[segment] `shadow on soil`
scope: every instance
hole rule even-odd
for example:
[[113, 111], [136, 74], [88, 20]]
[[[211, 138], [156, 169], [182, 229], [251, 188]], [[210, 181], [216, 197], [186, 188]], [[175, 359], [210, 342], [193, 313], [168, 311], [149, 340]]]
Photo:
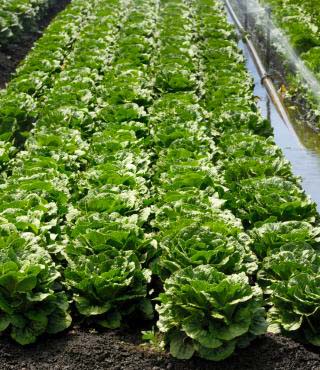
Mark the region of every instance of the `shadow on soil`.
[[157, 370], [168, 369], [183, 370], [263, 370], [315, 370], [320, 369], [320, 351], [310, 347], [306, 347], [290, 339], [279, 336], [267, 335], [256, 340], [247, 348], [239, 351], [229, 359], [219, 363], [215, 363], [196, 359], [185, 361], [176, 360], [164, 352], [158, 352], [146, 346], [141, 346], [141, 334], [137, 329], [115, 330], [100, 332], [92, 328], [80, 328], [76, 327], [64, 333], [53, 337], [45, 337], [36, 344], [25, 347], [20, 346], [14, 343], [7, 337], [0, 337], [0, 369], [5, 370], [43, 370], [47, 369], [54, 370], [98, 370], [102, 369], [119, 370]]

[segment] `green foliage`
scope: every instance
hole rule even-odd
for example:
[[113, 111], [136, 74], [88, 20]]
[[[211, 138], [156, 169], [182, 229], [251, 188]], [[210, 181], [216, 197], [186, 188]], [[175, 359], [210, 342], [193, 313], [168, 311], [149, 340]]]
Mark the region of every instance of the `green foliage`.
[[[118, 328], [128, 318], [153, 319], [153, 308], [149, 297], [156, 295], [151, 274], [165, 286], [158, 300], [160, 334], [144, 333], [145, 338], [157, 346], [159, 338], [163, 337], [173, 356], [186, 360], [194, 355], [215, 361], [223, 360], [266, 330], [261, 290], [251, 283], [257, 278], [266, 295], [266, 302], [272, 306], [269, 316], [271, 329], [302, 333], [312, 344], [319, 344], [318, 318], [319, 232], [315, 222], [318, 218], [315, 206], [303, 192], [287, 161], [273, 141], [270, 123], [262, 118], [255, 104], [252, 81], [245, 68], [244, 59], [237, 46], [237, 36], [227, 20], [221, 3], [209, 0], [187, 2], [183, 0], [156, 1], [136, 0], [129, 3], [117, 0], [88, 2], [75, 0], [50, 26], [23, 63], [6, 89], [0, 93], [0, 165], [4, 170], [0, 186], [0, 331], [8, 331], [15, 340], [23, 344], [34, 342], [39, 334], [60, 332], [70, 325], [67, 295], [77, 315], [108, 328]], [[312, 65], [316, 65], [311, 54], [306, 56]]]
[[64, 274], [67, 286], [72, 290], [73, 296], [78, 312], [82, 315], [87, 317], [94, 316], [100, 325], [109, 328], [116, 328], [120, 326], [123, 317], [133, 313], [138, 310], [143, 314], [146, 319], [152, 318], [153, 312], [150, 302], [146, 299], [147, 293], [147, 284], [150, 280], [151, 275], [149, 270], [143, 269], [137, 257], [133, 251], [120, 251], [110, 245], [109, 247], [99, 253], [85, 256], [80, 253], [68, 258], [69, 266], [65, 269]]
[[255, 253], [260, 259], [278, 252], [281, 247], [287, 244], [307, 243], [319, 251], [320, 233], [320, 228], [312, 226], [310, 223], [303, 221], [286, 221], [288, 222], [267, 223], [253, 229], [249, 233], [253, 241], [252, 248]]
[[[152, 330], [144, 331], [140, 332], [142, 333], [142, 340], [148, 342], [145, 344], [147, 344], [151, 345], [153, 349], [156, 349], [160, 351], [163, 351], [163, 342], [161, 336], [161, 335], [153, 326]], [[145, 345], [144, 342], [143, 345]]]
[[194, 268], [188, 267], [175, 273], [165, 282], [164, 291], [159, 297], [161, 304], [156, 307], [159, 314], [158, 328], [165, 334], [165, 341], [170, 347], [172, 355], [181, 359], [189, 359], [194, 354], [209, 360], [220, 361], [231, 355], [237, 347], [245, 347], [257, 335], [263, 334], [266, 329], [265, 314], [262, 304], [262, 295], [259, 288], [250, 286], [245, 273], [228, 275], [219, 272], [213, 267], [209, 265], [202, 265]]
[[304, 195], [300, 187], [291, 182], [278, 177], [271, 177], [267, 178], [257, 178], [241, 180], [232, 192], [226, 194], [227, 202], [227, 207], [234, 211], [235, 215], [242, 219], [246, 226], [250, 227], [254, 226], [257, 222], [301, 220], [308, 220], [313, 221], [317, 214], [315, 204], [308, 197]]
[[320, 331], [319, 326], [320, 310], [320, 271], [308, 273], [306, 268], [306, 272], [298, 272], [292, 276], [289, 280], [280, 281], [272, 285], [271, 289], [272, 291], [270, 300], [274, 307], [268, 313], [269, 330], [276, 333], [282, 330], [285, 332], [292, 332], [293, 334], [300, 335], [303, 339], [316, 346], [320, 346]]
[[1, 316], [0, 325], [0, 331], [8, 330], [14, 340], [23, 345], [35, 342], [38, 336], [44, 333], [56, 333], [69, 327], [71, 323], [71, 318], [68, 312], [69, 305], [66, 294], [62, 290], [60, 273], [59, 273], [55, 264], [47, 251], [39, 245], [40, 240], [37, 238], [24, 239], [15, 234], [8, 236], [2, 236], [0, 240], [0, 258], [1, 262], [0, 275], [0, 312]]

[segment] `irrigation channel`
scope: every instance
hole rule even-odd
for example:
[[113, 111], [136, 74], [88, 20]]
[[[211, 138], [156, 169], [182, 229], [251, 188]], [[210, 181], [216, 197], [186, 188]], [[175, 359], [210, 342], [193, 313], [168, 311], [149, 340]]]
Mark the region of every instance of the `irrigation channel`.
[[[257, 104], [262, 114], [265, 118], [269, 119], [274, 130], [275, 142], [281, 148], [287, 159], [291, 162], [294, 174], [302, 178], [302, 185], [307, 194], [316, 202], [319, 212], [320, 210], [320, 135], [308, 126], [295, 121], [292, 116], [289, 125], [286, 124], [280, 114], [270, 97], [265, 87], [261, 82], [261, 78], [253, 58], [246, 43], [240, 40], [239, 45], [245, 56], [247, 68], [254, 80], [255, 87], [254, 92], [257, 99]], [[243, 8], [235, 6], [233, 1], [231, 5], [240, 19], [244, 19]], [[230, 23], [236, 25], [227, 8], [228, 18]], [[251, 29], [246, 32], [251, 32]]]

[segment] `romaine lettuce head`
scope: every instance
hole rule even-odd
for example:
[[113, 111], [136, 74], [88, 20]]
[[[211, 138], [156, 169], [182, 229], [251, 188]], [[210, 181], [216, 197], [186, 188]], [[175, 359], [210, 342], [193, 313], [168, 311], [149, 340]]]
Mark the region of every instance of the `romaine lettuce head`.
[[299, 244], [307, 243], [315, 249], [320, 251], [320, 228], [312, 226], [311, 224], [305, 221], [289, 221], [285, 222], [266, 223], [249, 231], [249, 234], [253, 241], [252, 248], [260, 260], [265, 257], [278, 251], [283, 245], [294, 243], [301, 243]]
[[276, 159], [282, 156], [281, 149], [277, 146], [276, 146], [272, 137], [266, 138], [251, 133], [241, 132], [226, 132], [221, 134], [221, 137], [219, 138], [220, 158], [231, 159], [246, 157], [263, 157]]
[[225, 202], [218, 198], [213, 189], [200, 190], [196, 188], [186, 188], [181, 190], [164, 192], [158, 196], [157, 202], [157, 206], [153, 208], [155, 216], [151, 225], [161, 230], [174, 228], [176, 231], [180, 228], [198, 221], [206, 222], [210, 223], [214, 220], [215, 228], [219, 227], [225, 229], [225, 233], [229, 235], [237, 235], [242, 229], [241, 221], [235, 218], [230, 211], [220, 209]]
[[196, 89], [197, 81], [195, 77], [190, 70], [182, 68], [184, 67], [176, 62], [171, 64], [168, 63], [164, 66], [162, 66], [161, 70], [157, 73], [156, 78], [156, 86], [160, 91], [167, 92], [188, 91]]
[[233, 188], [237, 186], [237, 182], [246, 179], [252, 178], [277, 176], [294, 181], [295, 177], [293, 176], [290, 163], [282, 157], [275, 158], [263, 157], [248, 157], [244, 156], [244, 157], [235, 158], [231, 160], [228, 158], [223, 161], [219, 161], [218, 164], [223, 174], [224, 181], [228, 187]]
[[40, 246], [40, 239], [35, 237], [23, 238], [16, 234], [1, 237], [0, 244], [0, 331], [8, 330], [14, 340], [23, 345], [35, 342], [38, 336], [44, 333], [56, 333], [65, 329], [71, 325], [71, 318], [68, 312], [69, 304], [65, 293], [61, 291], [61, 276], [58, 268], [45, 248]]
[[175, 273], [165, 282], [164, 291], [159, 297], [160, 303], [156, 308], [159, 314], [158, 328], [164, 333], [165, 341], [170, 347], [170, 351], [173, 356], [182, 359], [188, 359], [195, 355], [211, 360], [220, 361], [230, 356], [234, 351], [236, 347], [245, 347], [257, 335], [263, 334], [266, 329], [265, 312], [262, 306], [262, 292], [257, 286], [251, 286], [245, 273], [226, 275], [218, 271], [210, 265], [201, 265], [194, 268], [188, 267]]
[[305, 242], [298, 241], [296, 242], [290, 242], [284, 245], [275, 253], [271, 254], [262, 261], [261, 266], [258, 272], [258, 279], [259, 285], [265, 289], [265, 293], [270, 294], [273, 289], [271, 284], [282, 281], [287, 281], [294, 275], [300, 272], [309, 273], [312, 275], [314, 273], [320, 273], [320, 254]]
[[[213, 123], [214, 127], [222, 132], [238, 132], [240, 131], [245, 132], [252, 133], [263, 136], [268, 137], [273, 134], [273, 130], [270, 122], [262, 118], [260, 114], [257, 113], [252, 110], [253, 106], [249, 106], [247, 98], [245, 101], [242, 100], [237, 107], [233, 107], [229, 102], [229, 107], [227, 106], [223, 107], [219, 115], [215, 116]], [[220, 103], [218, 102], [208, 102], [207, 110], [211, 110], [218, 107]], [[235, 103], [232, 104], [237, 105]]]
[[240, 236], [236, 237], [229, 235], [229, 225], [221, 220], [211, 222], [198, 222], [182, 228], [179, 231], [179, 223], [176, 230], [172, 229], [162, 238], [160, 233], [160, 246], [162, 254], [156, 265], [159, 274], [164, 281], [167, 278], [174, 272], [180, 269], [190, 266], [198, 266], [204, 264], [209, 264], [217, 268], [217, 270], [228, 274], [242, 271], [252, 275], [258, 269], [257, 259], [248, 246], [249, 240], [244, 244], [245, 238]]
[[97, 188], [92, 188], [85, 197], [80, 200], [79, 205], [82, 210], [86, 210], [92, 212], [107, 212], [111, 213], [115, 212], [123, 214], [140, 209], [142, 204], [142, 200], [139, 193], [136, 189], [131, 190], [129, 186], [123, 185], [111, 185], [107, 184]]
[[[96, 254], [101, 252], [112, 251], [114, 249], [118, 251], [123, 250], [130, 251], [134, 251], [141, 263], [146, 264], [153, 256], [156, 251], [156, 242], [150, 237], [146, 236], [141, 226], [145, 220], [144, 215], [121, 216], [118, 214], [113, 214], [93, 212], [91, 213], [76, 213], [76, 220], [70, 220], [70, 229], [69, 233], [71, 237], [69, 243], [65, 249], [69, 257]], [[146, 211], [146, 218], [148, 216]], [[72, 216], [70, 213], [68, 216]]]
[[147, 293], [147, 285], [150, 281], [151, 275], [150, 271], [142, 268], [138, 258], [133, 251], [123, 251], [110, 247], [102, 252], [89, 255], [74, 255], [68, 259], [69, 264], [64, 273], [67, 286], [73, 291], [73, 299], [80, 314], [86, 317], [94, 317], [98, 323], [105, 327], [115, 328], [120, 326], [123, 316], [131, 314], [138, 310], [143, 313], [146, 318], [150, 319], [152, 316], [152, 307], [150, 302], [146, 299]]
[[279, 177], [274, 176], [267, 178], [256, 178], [243, 180], [239, 181], [238, 186], [233, 191], [226, 193], [227, 203], [227, 208], [231, 209], [237, 217], [243, 220], [245, 227], [253, 227], [257, 222], [283, 221], [298, 220], [313, 221], [317, 215], [316, 206], [304, 193], [301, 188], [291, 181], [287, 181]]
[[278, 281], [272, 285], [271, 301], [273, 308], [268, 312], [269, 331], [277, 333], [283, 331], [295, 335], [316, 346], [320, 346], [320, 273], [319, 272], [298, 272], [292, 276], [289, 280]]

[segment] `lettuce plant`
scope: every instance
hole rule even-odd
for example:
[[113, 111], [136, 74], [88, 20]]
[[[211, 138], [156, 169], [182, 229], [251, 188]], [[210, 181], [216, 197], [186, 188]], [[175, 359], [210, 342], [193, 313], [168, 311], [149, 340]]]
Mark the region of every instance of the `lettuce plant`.
[[70, 257], [75, 256], [88, 256], [92, 254], [98, 254], [110, 248], [114, 248], [119, 251], [130, 250], [134, 251], [140, 262], [146, 267], [152, 258], [156, 251], [156, 244], [152, 237], [148, 237], [144, 232], [142, 226], [148, 216], [148, 212], [144, 215], [134, 215], [126, 217], [115, 213], [111, 214], [105, 213], [82, 213], [75, 209], [70, 209], [69, 213], [67, 217], [70, 223], [68, 233], [70, 236], [70, 241], [65, 250]]
[[266, 157], [247, 157], [243, 156], [245, 157], [234, 158], [231, 162], [229, 157], [225, 161], [218, 163], [221, 169], [226, 183], [231, 189], [238, 183], [236, 182], [246, 179], [257, 177], [266, 177], [277, 176], [287, 179], [285, 180], [294, 179], [291, 170], [291, 166], [287, 160], [282, 157], [279, 157], [275, 159]]
[[265, 222], [270, 221], [308, 220], [313, 221], [317, 215], [315, 203], [310, 200], [303, 192], [300, 187], [291, 182], [278, 177], [270, 177], [268, 178], [257, 178], [241, 180], [235, 190], [226, 194], [227, 201], [226, 206], [234, 212], [236, 216], [243, 220], [246, 226], [252, 227], [256, 223], [261, 221]]
[[320, 228], [312, 226], [311, 224], [305, 221], [287, 221], [285, 222], [267, 223], [252, 229], [249, 233], [253, 241], [252, 248], [255, 253], [260, 259], [278, 252], [281, 247], [287, 244], [296, 243], [307, 243], [317, 250], [320, 250]]
[[259, 285], [265, 289], [265, 293], [272, 294], [273, 290], [273, 284], [275, 283], [287, 281], [296, 274], [302, 272], [312, 274], [320, 272], [320, 254], [316, 251], [307, 243], [298, 241], [285, 244], [273, 254], [271, 254], [263, 260], [257, 275]]
[[177, 229], [171, 228], [169, 233], [160, 236], [161, 257], [157, 263], [156, 267], [162, 279], [168, 278], [172, 273], [180, 269], [190, 266], [196, 266], [204, 264], [209, 264], [215, 267], [218, 271], [230, 274], [243, 271], [250, 275], [257, 270], [257, 259], [251, 251], [249, 247], [249, 241], [245, 234], [234, 236], [231, 235], [229, 225], [220, 220], [194, 223], [182, 228], [178, 222]]
[[194, 268], [188, 267], [175, 273], [165, 282], [164, 291], [159, 297], [160, 304], [156, 308], [159, 314], [158, 328], [164, 335], [164, 341], [169, 347], [172, 355], [181, 359], [188, 359], [195, 355], [209, 360], [220, 361], [230, 356], [237, 347], [246, 347], [255, 336], [263, 334], [266, 330], [265, 313], [262, 303], [262, 293], [258, 287], [249, 285], [248, 279], [244, 273], [228, 275], [223, 274], [210, 265], [201, 265]]
[[235, 236], [241, 232], [242, 228], [240, 220], [236, 219], [230, 211], [226, 210], [221, 210], [224, 201], [218, 198], [213, 189], [209, 188], [205, 190], [200, 190], [192, 188], [186, 188], [181, 190], [164, 192], [158, 195], [158, 206], [153, 207], [154, 218], [151, 222], [152, 226], [167, 232], [172, 228], [175, 229], [174, 233], [186, 225], [190, 225], [197, 221], [205, 222], [214, 225], [213, 228], [226, 235]]
[[0, 258], [1, 262], [0, 273], [0, 331], [8, 330], [12, 338], [20, 344], [24, 345], [35, 342], [38, 336], [44, 333], [56, 333], [65, 329], [71, 325], [71, 318], [68, 312], [69, 306], [66, 294], [62, 291], [61, 278], [61, 274], [46, 249], [40, 246], [38, 238], [30, 237], [29, 239], [20, 237], [17, 233], [6, 236], [2, 230], [3, 235], [0, 240]]
[[269, 331], [276, 333], [285, 332], [299, 337], [316, 346], [320, 346], [320, 329], [319, 325], [320, 319], [320, 273], [318, 268], [318, 272], [298, 272], [292, 276], [289, 280], [278, 281], [271, 286], [272, 293], [270, 299], [273, 306], [268, 313]]
[[138, 258], [133, 251], [120, 251], [111, 246], [106, 246], [102, 252], [89, 255], [75, 254], [72, 256], [68, 257], [68, 266], [64, 272], [67, 286], [72, 290], [74, 302], [79, 313], [86, 317], [92, 317], [101, 325], [108, 328], [116, 328], [120, 326], [123, 318], [124, 317], [137, 311], [140, 311], [146, 319], [152, 318], [153, 314], [151, 303], [146, 299], [147, 293], [147, 285], [150, 281], [151, 275], [150, 271], [142, 268]]
[[281, 157], [282, 155], [281, 149], [275, 145], [273, 137], [264, 138], [258, 135], [256, 135], [250, 132], [231, 132], [226, 131], [218, 138], [219, 154], [219, 158], [224, 159], [233, 159], [245, 157], [264, 157], [267, 159], [275, 159]]

